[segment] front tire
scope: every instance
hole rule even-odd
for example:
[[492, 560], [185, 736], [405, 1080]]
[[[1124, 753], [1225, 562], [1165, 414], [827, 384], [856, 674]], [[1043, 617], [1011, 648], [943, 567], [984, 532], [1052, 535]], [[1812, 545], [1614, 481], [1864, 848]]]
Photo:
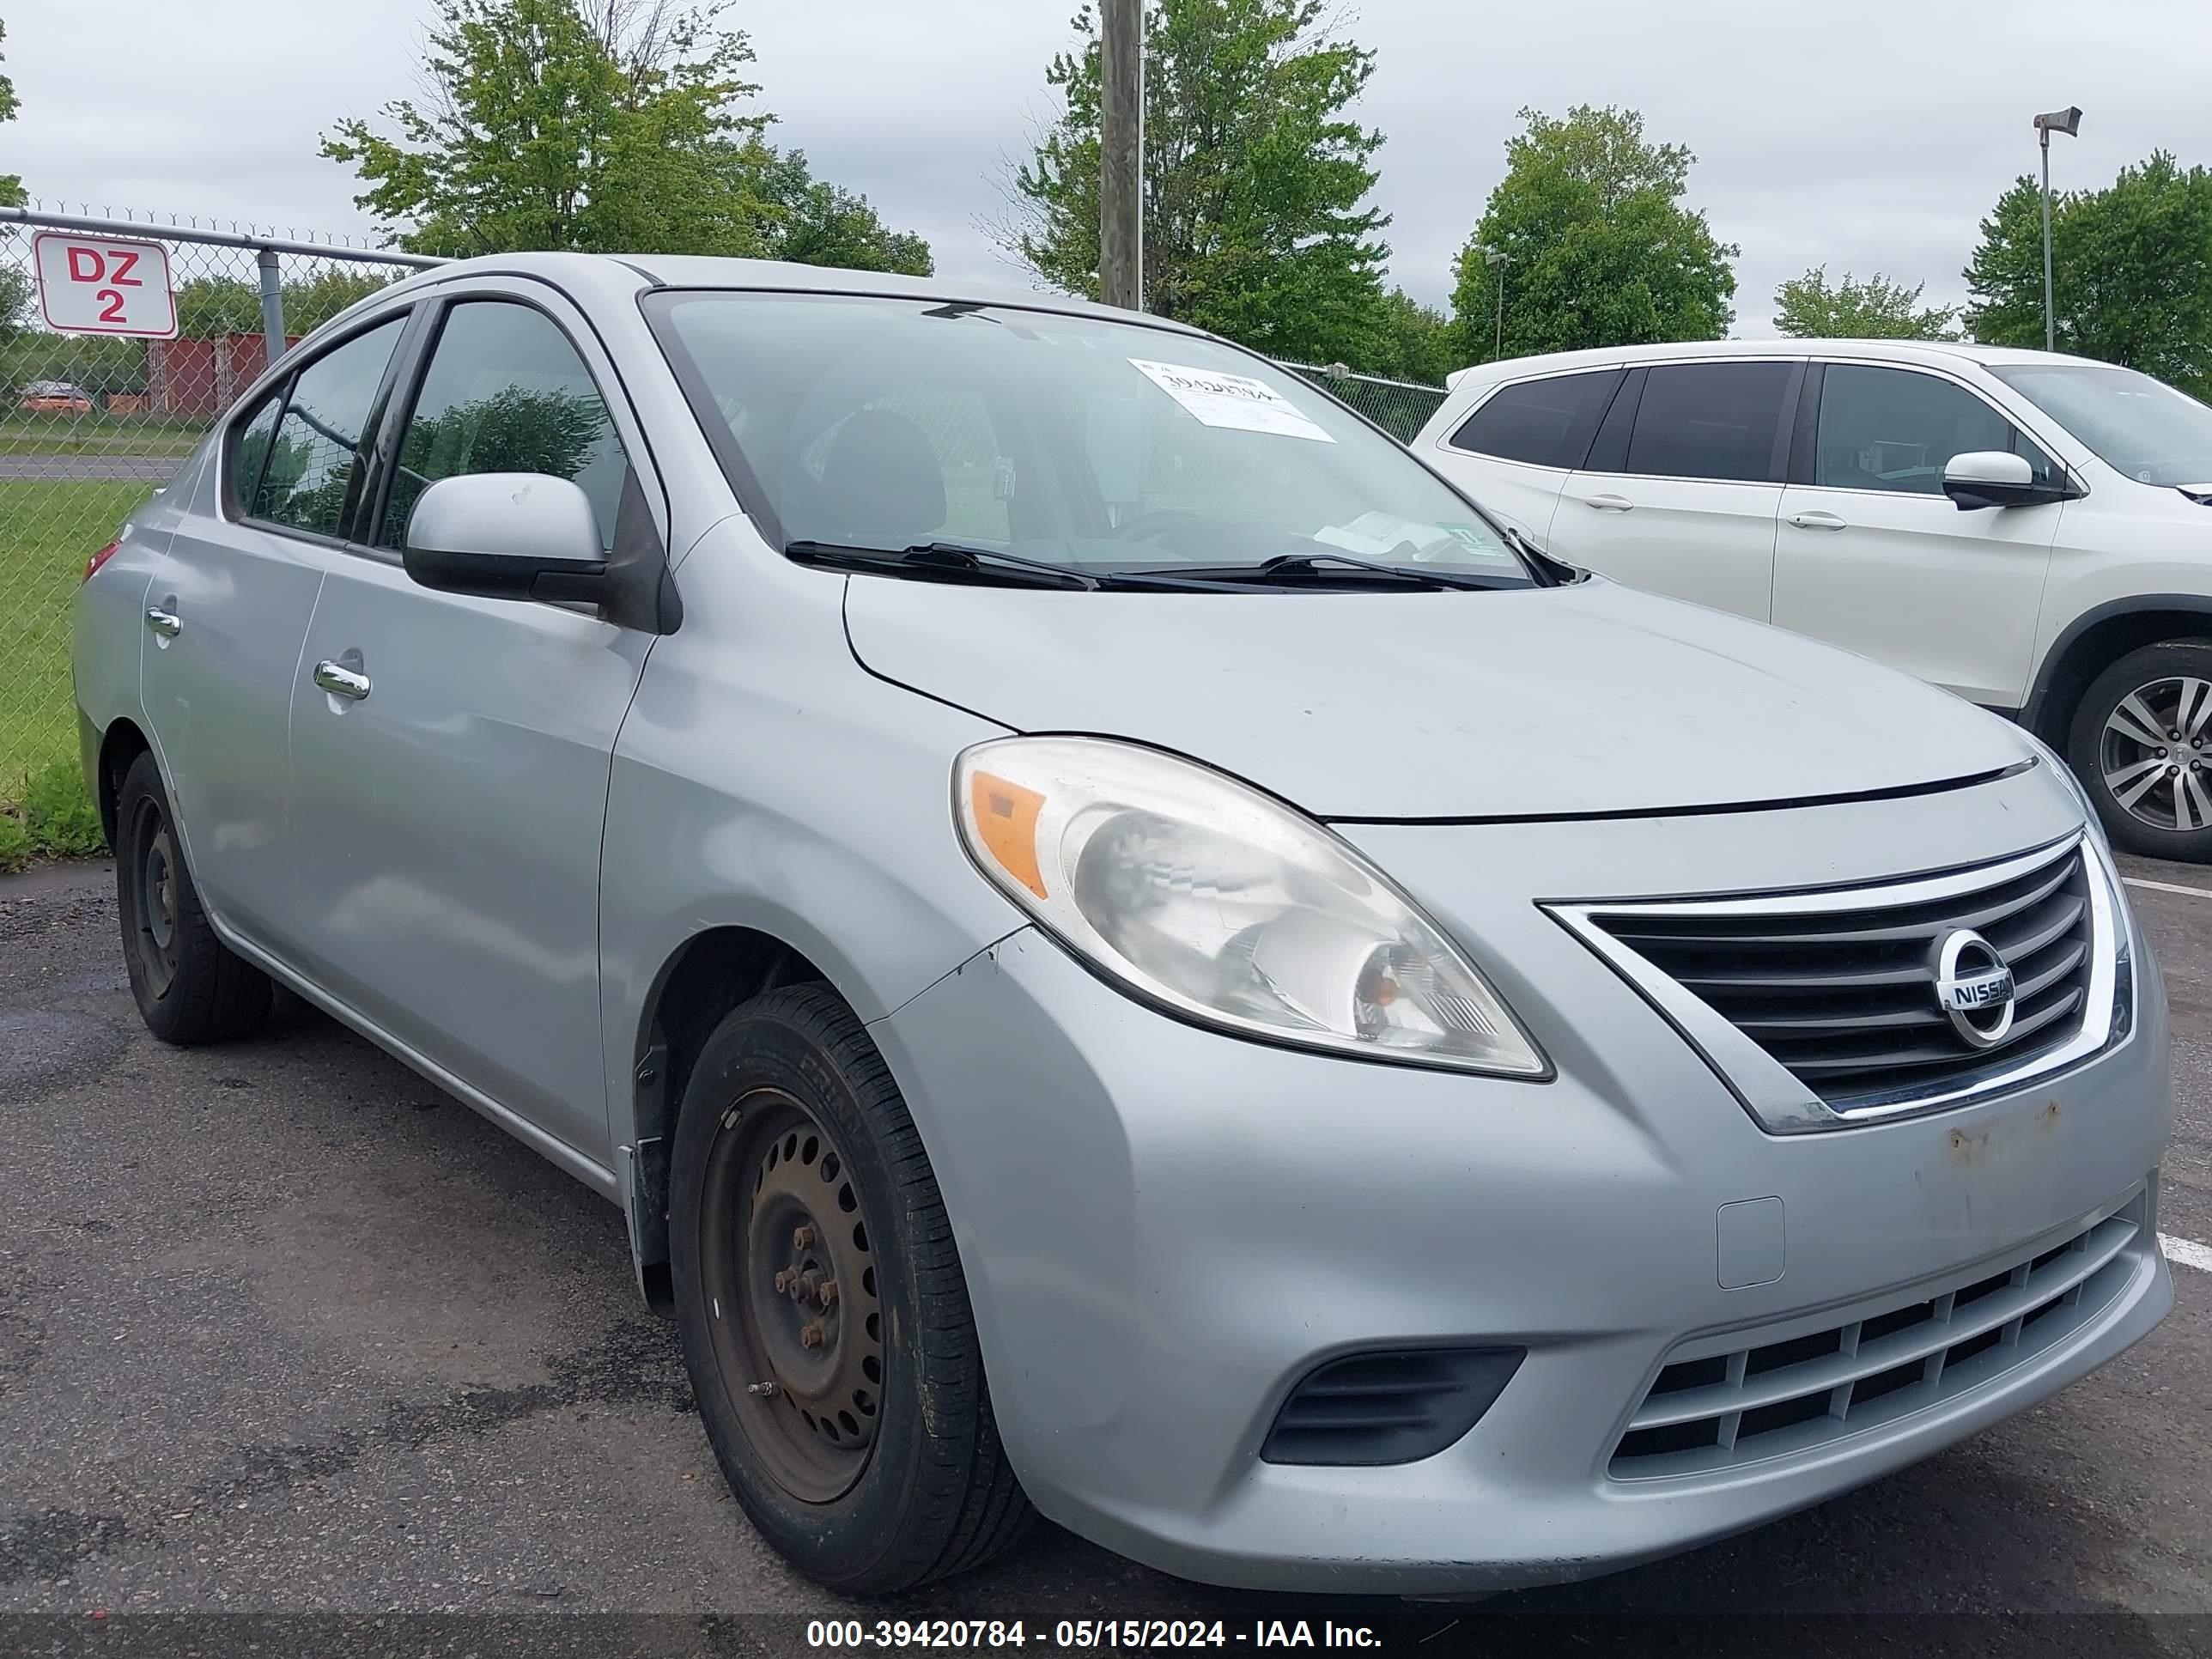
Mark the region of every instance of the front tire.
[[2090, 684], [2076, 708], [2069, 735], [2067, 758], [2086, 787], [2113, 843], [2127, 850], [2154, 858], [2191, 862], [2212, 862], [2212, 640], [2171, 640], [2141, 647], [2118, 659]]
[[141, 753], [127, 769], [118, 794], [116, 823], [116, 871], [122, 940], [131, 989], [143, 1021], [155, 1037], [172, 1045], [191, 1046], [251, 1036], [266, 1022], [274, 988], [265, 975], [228, 949], [216, 933], [197, 894], [155, 761], [150, 753]]
[[860, 1021], [825, 985], [771, 991], [727, 1015], [706, 1043], [687, 1086], [672, 1151], [671, 1270], [682, 1347], [707, 1434], [736, 1498], [765, 1539], [806, 1575], [846, 1595], [887, 1594], [982, 1564], [1017, 1539], [1031, 1514], [999, 1443], [960, 1263], [933, 1175], [902, 1097]]

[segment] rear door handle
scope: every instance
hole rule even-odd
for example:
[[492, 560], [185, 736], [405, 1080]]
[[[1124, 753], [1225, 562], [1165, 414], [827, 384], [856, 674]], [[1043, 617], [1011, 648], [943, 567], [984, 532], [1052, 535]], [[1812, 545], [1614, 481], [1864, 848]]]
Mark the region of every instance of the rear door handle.
[[1587, 506], [1601, 512], [1624, 513], [1632, 510], [1634, 503], [1626, 497], [1613, 493], [1601, 493], [1583, 499]]
[[145, 612], [145, 621], [150, 630], [164, 638], [173, 639], [181, 632], [181, 619], [175, 612], [160, 606], [149, 606]]
[[371, 681], [366, 674], [347, 668], [335, 660], [325, 659], [315, 665], [313, 677], [315, 684], [329, 694], [350, 701], [357, 702], [368, 697], [371, 689]]
[[1820, 511], [1812, 511], [1790, 515], [1787, 521], [1792, 526], [1800, 529], [1826, 531], [1840, 531], [1847, 527], [1846, 522], [1836, 514]]

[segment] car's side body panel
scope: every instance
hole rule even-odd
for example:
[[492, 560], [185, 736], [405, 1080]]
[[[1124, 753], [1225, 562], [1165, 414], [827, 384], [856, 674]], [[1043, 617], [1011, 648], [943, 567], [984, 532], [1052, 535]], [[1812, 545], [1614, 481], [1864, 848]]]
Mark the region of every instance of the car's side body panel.
[[953, 831], [950, 760], [963, 746], [1006, 733], [1003, 726], [869, 675], [847, 645], [843, 601], [848, 577], [792, 565], [771, 551], [742, 517], [727, 519], [689, 555], [682, 571], [686, 625], [656, 647], [617, 749], [608, 809], [600, 941], [607, 1073], [617, 1142], [626, 1139], [650, 994], [663, 969], [690, 940], [713, 928], [748, 928], [780, 940], [814, 963], [865, 1019], [880, 1018], [1020, 922], [1019, 915], [965, 864]]

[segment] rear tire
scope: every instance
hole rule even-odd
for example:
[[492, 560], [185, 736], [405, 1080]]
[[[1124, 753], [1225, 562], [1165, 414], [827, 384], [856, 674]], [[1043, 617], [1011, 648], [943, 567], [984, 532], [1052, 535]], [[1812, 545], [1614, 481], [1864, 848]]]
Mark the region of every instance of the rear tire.
[[963, 1273], [937, 1184], [902, 1098], [860, 1021], [829, 988], [817, 983], [769, 992], [728, 1014], [706, 1043], [686, 1089], [671, 1156], [671, 1274], [683, 1351], [708, 1437], [735, 1496], [762, 1535], [803, 1573], [845, 1595], [884, 1595], [981, 1565], [1018, 1539], [1032, 1514], [999, 1443]]
[[2118, 848], [2149, 857], [2187, 862], [2212, 862], [2212, 640], [2175, 639], [2146, 646], [2121, 657], [2096, 678], [2084, 691], [2068, 732], [2067, 759], [2087, 789], [2112, 840]]
[[257, 1032], [269, 1016], [273, 987], [268, 977], [228, 949], [216, 933], [198, 896], [155, 759], [142, 752], [128, 769], [118, 795], [116, 820], [116, 870], [122, 941], [131, 988], [144, 1023], [155, 1038], [175, 1046], [190, 1046], [235, 1039]]

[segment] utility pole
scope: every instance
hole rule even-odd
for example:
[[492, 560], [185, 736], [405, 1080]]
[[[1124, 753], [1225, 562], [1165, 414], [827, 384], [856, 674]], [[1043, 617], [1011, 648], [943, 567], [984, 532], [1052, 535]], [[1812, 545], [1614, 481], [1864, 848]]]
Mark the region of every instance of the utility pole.
[[1143, 0], [1102, 0], [1102, 63], [1100, 226], [1100, 292], [1104, 303], [1134, 310], [1144, 309], [1142, 277], [1143, 118]]
[[2076, 137], [2082, 112], [2075, 106], [2064, 110], [2039, 114], [2033, 118], [2041, 151], [2042, 177], [2042, 198], [2041, 201], [2044, 303], [2046, 328], [2046, 349], [2055, 351], [2055, 320], [2050, 164], [2050, 138], [2053, 130]]

